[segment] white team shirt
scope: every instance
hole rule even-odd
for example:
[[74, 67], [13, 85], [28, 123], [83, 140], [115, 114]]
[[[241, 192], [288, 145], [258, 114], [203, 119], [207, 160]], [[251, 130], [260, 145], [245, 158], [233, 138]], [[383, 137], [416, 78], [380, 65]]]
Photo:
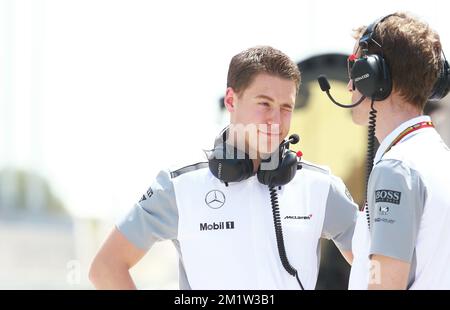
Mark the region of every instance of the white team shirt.
[[[280, 260], [275, 235], [269, 189], [258, 181], [256, 175], [238, 183], [230, 183], [226, 186], [213, 176], [206, 163], [199, 163], [173, 171], [162, 171], [147, 192], [124, 219], [117, 226], [127, 239], [138, 247], [144, 249], [149, 249], [155, 241], [171, 239], [179, 253], [180, 267], [180, 289], [300, 289], [296, 279], [287, 273]], [[277, 191], [285, 246], [289, 262], [297, 271], [305, 289], [314, 289], [318, 274], [320, 237], [333, 239], [341, 250], [350, 250], [352, 237], [356, 218], [356, 207], [341, 180], [330, 174], [328, 170], [305, 162], [292, 181]]]
[[408, 284], [408, 289], [450, 289], [450, 269], [447, 265], [450, 260], [450, 198], [450, 151], [434, 128], [423, 128], [407, 135], [388, 151], [384, 154], [386, 150], [395, 138], [407, 128], [420, 122], [430, 121], [429, 116], [421, 116], [403, 123], [383, 140], [377, 152], [368, 187], [368, 203], [370, 219], [370, 230], [365, 212], [359, 212], [352, 245], [354, 257], [350, 276], [349, 289], [367, 289], [370, 281], [379, 281], [379, 266], [370, 264], [369, 255], [376, 254], [391, 257], [410, 263], [411, 269]]

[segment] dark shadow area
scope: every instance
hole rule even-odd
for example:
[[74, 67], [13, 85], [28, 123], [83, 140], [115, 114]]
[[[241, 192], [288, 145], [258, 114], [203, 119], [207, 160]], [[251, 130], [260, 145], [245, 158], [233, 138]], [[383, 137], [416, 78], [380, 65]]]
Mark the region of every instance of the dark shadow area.
[[317, 284], [316, 285], [316, 289], [321, 290], [345, 290], [347, 289], [350, 270], [350, 266], [345, 260], [337, 248], [332, 241], [328, 240], [322, 239], [321, 244], [321, 248], [322, 256]]

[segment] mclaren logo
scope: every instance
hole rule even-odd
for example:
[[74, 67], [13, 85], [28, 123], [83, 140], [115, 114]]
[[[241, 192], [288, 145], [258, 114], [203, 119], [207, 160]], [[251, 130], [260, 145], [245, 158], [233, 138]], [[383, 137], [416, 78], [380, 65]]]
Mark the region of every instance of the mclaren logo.
[[219, 190], [212, 190], [208, 192], [205, 197], [205, 202], [210, 208], [214, 209], [218, 209], [222, 207], [225, 203], [225, 195]]
[[291, 215], [285, 216], [284, 220], [285, 219], [293, 219], [298, 220], [296, 219], [310, 220], [312, 218], [312, 214], [308, 214], [310, 215], [303, 216], [295, 215]]

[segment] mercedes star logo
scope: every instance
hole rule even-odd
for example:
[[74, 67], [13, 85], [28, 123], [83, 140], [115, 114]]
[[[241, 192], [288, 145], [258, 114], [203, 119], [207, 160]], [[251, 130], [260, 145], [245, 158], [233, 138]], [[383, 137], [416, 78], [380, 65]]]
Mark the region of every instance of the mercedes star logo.
[[221, 208], [224, 205], [225, 201], [225, 196], [221, 191], [217, 190], [212, 190], [208, 192], [205, 197], [205, 202], [210, 208], [215, 209]]

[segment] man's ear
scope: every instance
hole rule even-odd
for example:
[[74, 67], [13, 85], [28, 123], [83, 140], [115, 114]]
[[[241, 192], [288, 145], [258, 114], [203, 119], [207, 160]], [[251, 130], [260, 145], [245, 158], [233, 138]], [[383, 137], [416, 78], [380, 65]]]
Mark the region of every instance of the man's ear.
[[226, 93], [224, 99], [224, 104], [226, 108], [229, 112], [234, 112], [235, 110], [235, 100], [236, 94], [232, 88], [230, 87], [229, 86], [226, 90]]

